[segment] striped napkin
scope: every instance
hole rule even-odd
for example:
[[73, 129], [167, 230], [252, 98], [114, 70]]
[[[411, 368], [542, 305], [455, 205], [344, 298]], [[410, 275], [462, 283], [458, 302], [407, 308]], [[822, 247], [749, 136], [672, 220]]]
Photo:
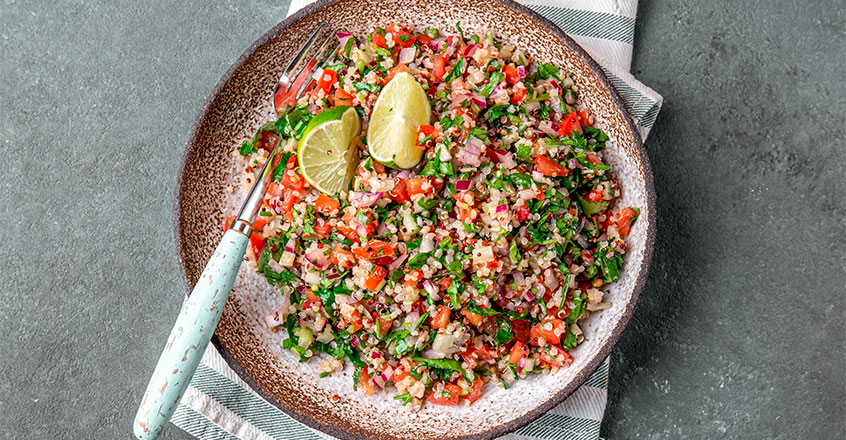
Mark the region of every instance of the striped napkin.
[[[332, 439], [327, 435], [314, 430], [294, 420], [256, 394], [228, 366], [214, 346], [210, 345], [206, 351], [201, 363], [172, 419], [173, 424], [201, 440], [255, 440]], [[632, 54], [637, 0], [529, 0], [522, 3], [549, 19], [570, 35], [597, 60], [621, 96], [635, 120], [644, 139], [654, 123], [662, 103], [662, 97], [636, 80], [629, 72]], [[606, 404], [609, 364], [606, 360], [588, 380], [565, 401], [530, 424], [502, 438], [517, 440], [594, 440], [599, 439], [599, 431]], [[293, 0], [289, 10], [289, 15], [308, 4], [311, 0]]]

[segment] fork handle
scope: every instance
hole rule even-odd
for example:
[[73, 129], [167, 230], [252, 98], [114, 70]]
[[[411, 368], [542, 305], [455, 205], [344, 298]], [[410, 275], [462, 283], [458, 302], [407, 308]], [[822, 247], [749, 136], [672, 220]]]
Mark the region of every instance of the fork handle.
[[142, 440], [155, 440], [163, 430], [181, 399], [201, 359], [218, 323], [226, 299], [233, 285], [249, 241], [248, 235], [230, 228], [222, 238], [189, 297], [185, 300], [148, 385], [133, 424], [133, 430], [136, 437]]

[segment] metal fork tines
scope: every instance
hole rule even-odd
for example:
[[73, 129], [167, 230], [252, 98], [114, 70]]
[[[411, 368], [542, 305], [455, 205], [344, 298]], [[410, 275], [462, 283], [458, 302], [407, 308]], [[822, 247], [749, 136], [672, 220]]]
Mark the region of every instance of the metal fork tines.
[[[306, 43], [284, 70], [274, 91], [274, 105], [278, 115], [285, 114], [289, 108], [296, 105], [297, 101], [307, 89], [311, 83], [311, 77], [319, 61], [327, 58], [333, 34], [325, 21], [319, 24]], [[327, 30], [329, 35], [322, 36]]]
[[[321, 34], [328, 29], [326, 22], [322, 22], [286, 68], [276, 87], [274, 94], [274, 105], [278, 115], [282, 117], [293, 107], [297, 105], [297, 101], [305, 92], [313, 81], [311, 77], [316, 66], [325, 61], [328, 56], [327, 47], [334, 36], [332, 31], [325, 39]], [[281, 135], [277, 141], [268, 157], [241, 208], [238, 214], [237, 219], [232, 228], [245, 233], [249, 235], [254, 220], [265, 196], [265, 192], [269, 184], [276, 159], [284, 143]]]

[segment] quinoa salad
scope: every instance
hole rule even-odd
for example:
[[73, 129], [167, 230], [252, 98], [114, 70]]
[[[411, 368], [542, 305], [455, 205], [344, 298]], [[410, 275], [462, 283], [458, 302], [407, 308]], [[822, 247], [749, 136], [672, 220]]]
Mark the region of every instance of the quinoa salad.
[[[579, 326], [589, 315], [610, 307], [602, 289], [619, 278], [627, 248], [625, 239], [641, 211], [636, 207], [616, 206], [621, 191], [602, 155], [608, 136], [597, 126], [570, 73], [550, 64], [538, 63], [520, 48], [498, 40], [491, 32], [475, 35], [462, 31], [460, 23], [448, 31], [390, 25], [359, 37], [339, 31], [338, 45], [293, 110], [267, 123], [233, 152], [242, 168], [241, 187], [228, 190], [247, 192], [277, 141], [281, 152], [251, 237], [246, 259], [281, 296], [281, 308], [261, 320], [268, 328], [288, 333], [281, 344], [305, 362], [319, 362], [321, 377], [340, 373], [348, 362], [354, 369], [354, 389], [368, 395], [377, 394], [417, 410], [422, 404], [471, 405], [491, 386], [508, 386], [532, 374], [550, 374], [572, 363], [571, 352], [588, 337]], [[416, 127], [420, 162], [406, 169], [373, 158], [368, 149], [367, 126], [381, 91], [401, 72], [408, 72], [424, 91], [431, 109], [431, 122]], [[312, 117], [338, 106], [348, 106], [357, 112], [361, 130], [350, 145], [357, 151], [345, 190], [325, 195], [306, 180], [297, 161], [297, 145]]]

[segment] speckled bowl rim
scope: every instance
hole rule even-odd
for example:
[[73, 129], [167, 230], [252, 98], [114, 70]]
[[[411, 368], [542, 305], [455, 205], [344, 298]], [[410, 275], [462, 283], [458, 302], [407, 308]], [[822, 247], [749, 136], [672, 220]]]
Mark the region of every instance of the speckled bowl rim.
[[[584, 383], [588, 378], [606, 359], [615, 346], [632, 315], [645, 285], [654, 249], [656, 221], [654, 180], [650, 164], [639, 130], [617, 91], [608, 79], [599, 65], [580, 45], [551, 21], [532, 10], [511, 0], [493, 0], [504, 6], [529, 17], [560, 38], [585, 60], [604, 87], [609, 90], [614, 104], [622, 114], [632, 135], [646, 189], [648, 225], [643, 259], [633, 292], [616, 326], [612, 331], [607, 342], [567, 386], [552, 397], [520, 417], [476, 435], [461, 437], [462, 440], [490, 439], [512, 432], [528, 424], [562, 402]], [[184, 259], [181, 252], [182, 245], [180, 222], [182, 192], [186, 164], [195, 144], [201, 124], [205, 120], [214, 101], [235, 72], [259, 47], [301, 18], [321, 8], [340, 0], [321, 0], [305, 7], [272, 28], [252, 44], [225, 73], [205, 102], [193, 126], [180, 166], [174, 198], [174, 215], [173, 219], [176, 252], [186, 292], [190, 294], [193, 288], [188, 276]], [[361, 438], [335, 426], [322, 424], [308, 416], [297, 412], [270, 396], [241, 365], [215, 334], [211, 341], [232, 370], [261, 397], [294, 419], [310, 427], [340, 439], [349, 440]]]

